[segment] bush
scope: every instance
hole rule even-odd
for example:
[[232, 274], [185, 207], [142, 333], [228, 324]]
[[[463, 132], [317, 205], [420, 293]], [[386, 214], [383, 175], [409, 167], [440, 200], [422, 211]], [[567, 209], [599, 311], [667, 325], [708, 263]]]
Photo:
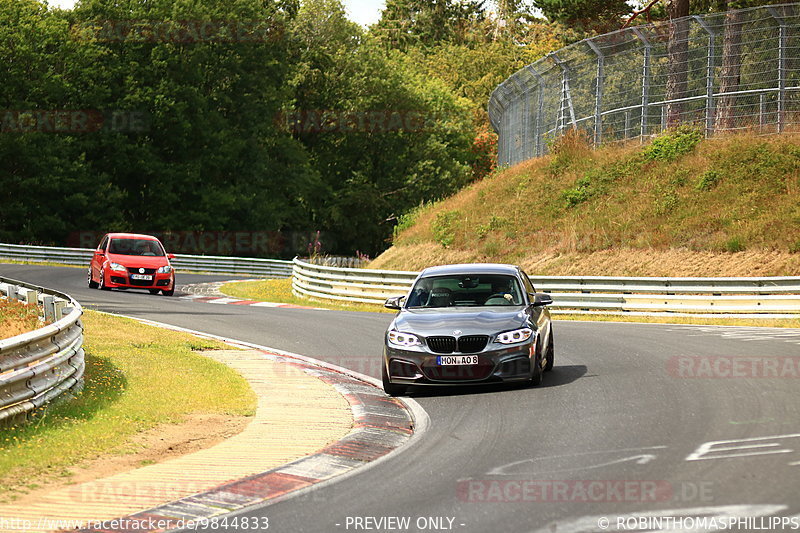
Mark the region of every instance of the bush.
[[562, 193], [562, 197], [565, 201], [567, 207], [574, 207], [586, 201], [591, 197], [593, 193], [591, 189], [591, 180], [588, 176], [578, 179], [574, 188], [564, 190]]
[[738, 237], [731, 237], [725, 244], [725, 251], [731, 253], [741, 252], [746, 248], [742, 240]]
[[687, 126], [682, 126], [674, 130], [669, 131], [654, 139], [650, 145], [644, 148], [642, 153], [645, 159], [649, 161], [656, 161], [671, 162], [675, 160], [680, 156], [685, 155], [692, 152], [697, 144], [702, 140], [703, 136], [701, 131]]
[[455, 237], [455, 224], [461, 217], [461, 212], [457, 210], [441, 212], [436, 215], [436, 219], [432, 222], [431, 227], [435, 240], [445, 248], [453, 244]]
[[695, 188], [699, 191], [707, 191], [713, 188], [719, 182], [720, 178], [719, 174], [713, 170], [707, 170], [700, 176], [697, 183]]

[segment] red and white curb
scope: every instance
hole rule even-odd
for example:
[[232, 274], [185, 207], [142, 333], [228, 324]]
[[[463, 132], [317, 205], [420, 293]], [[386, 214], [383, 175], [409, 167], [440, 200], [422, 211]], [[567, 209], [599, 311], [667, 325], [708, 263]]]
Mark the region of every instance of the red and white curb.
[[[350, 403], [354, 421], [353, 430], [342, 439], [313, 454], [265, 472], [219, 486], [211, 490], [181, 499], [109, 522], [110, 529], [80, 529], [84, 532], [120, 533], [130, 531], [158, 532], [187, 528], [191, 524], [207, 523], [211, 519], [244, 510], [255, 505], [268, 505], [315, 489], [353, 474], [387, 459], [417, 439], [427, 429], [429, 422], [427, 414], [414, 400], [391, 398], [384, 394], [376, 379], [333, 365], [300, 355], [147, 320], [136, 319], [144, 323], [215, 339], [234, 345], [261, 350], [268, 359], [297, 367], [335, 387]], [[119, 528], [114, 528], [115, 523], [121, 524]]]
[[[220, 287], [229, 282], [219, 282], [184, 285], [178, 288], [179, 292], [188, 293], [178, 298], [180, 299], [213, 304], [234, 305], [238, 305], [258, 307], [277, 308], [309, 309], [318, 310], [329, 310], [322, 308], [282, 303], [267, 302], [239, 299], [227, 296], [220, 291]], [[235, 280], [235, 282], [258, 281], [262, 281], [257, 279], [250, 279], [246, 280]]]

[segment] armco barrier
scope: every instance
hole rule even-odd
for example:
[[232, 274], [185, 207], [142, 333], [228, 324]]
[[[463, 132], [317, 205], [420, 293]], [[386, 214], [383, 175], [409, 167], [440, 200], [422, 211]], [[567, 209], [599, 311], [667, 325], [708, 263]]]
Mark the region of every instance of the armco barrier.
[[[680, 278], [540, 276], [530, 278], [537, 290], [550, 293], [554, 300], [553, 311], [567, 313], [622, 313], [662, 315], [666, 313], [695, 315], [700, 314], [712, 314], [718, 316], [800, 317], [800, 277], [736, 278]], [[418, 272], [390, 271], [319, 266], [295, 258], [292, 287], [295, 293], [307, 297], [367, 303], [383, 303], [387, 297], [407, 294]]]
[[17, 299], [26, 303], [41, 305], [44, 318], [52, 323], [36, 330], [0, 341], [0, 425], [19, 418], [81, 384], [84, 370], [83, 330], [80, 320], [83, 308], [68, 295], [15, 280], [0, 277], [0, 291], [6, 298]]
[[[264, 277], [289, 278], [292, 272], [292, 262], [279, 260], [254, 258], [242, 258], [215, 256], [181, 255], [175, 257], [171, 262], [176, 269], [181, 270], [227, 274], [235, 274], [256, 275]], [[24, 245], [0, 244], [0, 259], [5, 259], [34, 262], [53, 262], [71, 265], [88, 266], [94, 250], [90, 249], [30, 246]]]

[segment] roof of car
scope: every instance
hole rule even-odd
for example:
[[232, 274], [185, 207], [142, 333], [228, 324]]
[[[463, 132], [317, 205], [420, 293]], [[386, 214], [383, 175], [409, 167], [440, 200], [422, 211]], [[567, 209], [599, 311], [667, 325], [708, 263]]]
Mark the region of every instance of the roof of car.
[[516, 275], [519, 269], [517, 266], [508, 264], [475, 263], [469, 264], [461, 264], [445, 265], [426, 268], [422, 271], [421, 276], [436, 276], [454, 274], [458, 275], [465, 274], [499, 274]]
[[151, 235], [130, 233], [108, 233], [109, 238], [132, 238], [141, 239], [158, 240], [157, 238]]

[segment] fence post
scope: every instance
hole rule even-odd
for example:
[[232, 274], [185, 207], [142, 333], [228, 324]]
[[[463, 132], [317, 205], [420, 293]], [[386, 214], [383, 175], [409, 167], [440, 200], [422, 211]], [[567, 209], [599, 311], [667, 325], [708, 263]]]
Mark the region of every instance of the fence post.
[[710, 138], [713, 134], [714, 116], [714, 94], [713, 83], [715, 67], [715, 42], [716, 36], [713, 30], [705, 21], [701, 16], [693, 16], [693, 19], [708, 33], [707, 56], [706, 89], [706, 107], [705, 111], [706, 127], [705, 136]]
[[566, 125], [565, 123], [566, 117], [564, 110], [565, 104], [568, 109], [573, 128], [577, 128], [576, 118], [571, 95], [570, 82], [570, 73], [569, 69], [564, 62], [559, 59], [556, 53], [551, 53], [550, 55], [562, 71], [562, 87], [561, 102], [559, 112], [560, 117], [559, 124], [559, 132], [562, 133]]
[[536, 125], [534, 133], [535, 137], [535, 155], [539, 156], [543, 155], [542, 131], [543, 115], [544, 96], [543, 92], [545, 83], [542, 75], [535, 69], [533, 65], [530, 65], [526, 68], [536, 77], [539, 84], [537, 88], [537, 98]]
[[597, 66], [595, 96], [595, 110], [594, 145], [599, 146], [602, 141], [602, 104], [604, 81], [604, 55], [596, 43], [589, 39], [587, 43], [597, 56]]
[[769, 6], [768, 9], [772, 17], [776, 19], [779, 25], [778, 54], [778, 133], [783, 132], [785, 124], [785, 107], [786, 79], [786, 58], [787, 36], [787, 25], [785, 20], [774, 6]]
[[642, 87], [641, 108], [640, 142], [643, 142], [647, 132], [648, 107], [650, 79], [651, 43], [638, 28], [632, 28], [632, 32], [644, 43], [643, 60]]

